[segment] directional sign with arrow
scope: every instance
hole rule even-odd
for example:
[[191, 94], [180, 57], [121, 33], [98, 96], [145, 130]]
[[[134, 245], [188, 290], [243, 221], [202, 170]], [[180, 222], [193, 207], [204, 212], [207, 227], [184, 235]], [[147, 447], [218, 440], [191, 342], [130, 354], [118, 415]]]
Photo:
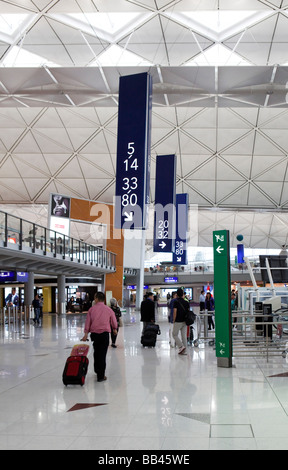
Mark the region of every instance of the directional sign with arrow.
[[214, 289], [215, 311], [215, 338], [217, 362], [219, 367], [232, 367], [232, 327], [231, 304], [231, 284], [230, 261], [230, 245], [229, 240], [230, 236], [228, 230], [213, 231], [214, 270]]
[[172, 261], [173, 265], [186, 265], [188, 262], [187, 249], [188, 227], [188, 221], [189, 199], [189, 195], [186, 193], [176, 194], [176, 233], [175, 246], [173, 254], [173, 259]]
[[153, 248], [154, 252], [173, 252], [175, 244], [175, 231], [176, 219], [175, 215], [176, 191], [176, 155], [158, 155], [156, 161], [155, 199], [154, 204], [154, 241]]

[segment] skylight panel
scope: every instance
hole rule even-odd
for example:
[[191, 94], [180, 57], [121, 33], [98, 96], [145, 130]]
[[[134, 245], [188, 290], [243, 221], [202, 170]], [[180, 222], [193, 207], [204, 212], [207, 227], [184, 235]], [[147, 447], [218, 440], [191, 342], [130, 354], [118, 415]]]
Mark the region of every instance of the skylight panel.
[[97, 12], [95, 13], [77, 13], [57, 14], [51, 14], [51, 17], [62, 22], [89, 34], [96, 34], [107, 40], [116, 40], [119, 35], [128, 34], [131, 28], [134, 28], [152, 14], [141, 14], [138, 12], [119, 12], [115, 13], [109, 12]]
[[1, 14], [0, 17], [0, 29], [1, 33], [11, 36], [15, 33], [28, 18], [31, 15], [27, 14]]
[[222, 40], [227, 36], [234, 34], [268, 17], [272, 13], [269, 11], [263, 11], [225, 10], [209, 11], [211, 10], [203, 11], [199, 10], [199, 11], [172, 12], [171, 17], [184, 24], [190, 29], [195, 30], [204, 35], [206, 35], [216, 40]]
[[103, 13], [100, 12], [96, 13], [91, 13], [87, 14], [79, 13], [72, 13], [68, 15], [79, 21], [90, 24], [91, 26], [108, 33], [112, 35], [116, 33], [124, 27], [129, 23], [133, 22], [139, 15], [139, 13], [120, 12], [116, 13]]
[[237, 66], [250, 65], [250, 63], [246, 61], [242, 57], [220, 44], [216, 44], [198, 56], [194, 59], [186, 63], [185, 66]]
[[238, 24], [242, 24], [242, 22], [253, 16], [257, 12], [245, 11], [198, 11], [194, 12], [188, 12], [184, 14], [189, 17], [195, 21], [206, 25], [210, 29], [214, 31], [218, 34], [223, 32], [228, 29]]
[[103, 66], [150, 66], [154, 64], [133, 53], [124, 49], [117, 45], [113, 45], [110, 47], [100, 55], [97, 58], [94, 62], [89, 65], [95, 66], [95, 64]]
[[27, 51], [24, 49], [17, 46], [14, 46], [9, 53], [5, 57], [0, 65], [0, 67], [40, 67], [45, 65], [48, 66], [52, 66], [56, 67], [60, 65], [49, 61], [47, 59]]

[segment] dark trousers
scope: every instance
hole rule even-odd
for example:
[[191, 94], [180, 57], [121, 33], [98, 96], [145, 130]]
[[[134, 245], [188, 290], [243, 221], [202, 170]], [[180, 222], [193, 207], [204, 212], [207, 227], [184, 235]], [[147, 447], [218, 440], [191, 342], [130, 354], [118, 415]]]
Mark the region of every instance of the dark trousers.
[[94, 355], [94, 371], [97, 375], [97, 380], [101, 380], [105, 377], [106, 361], [106, 357], [109, 344], [109, 332], [104, 332], [102, 333], [91, 333], [91, 340], [93, 341]]
[[112, 344], [116, 345], [115, 344], [118, 332], [119, 327], [118, 329], [117, 327], [117, 332], [116, 336], [113, 332], [113, 330], [111, 327], [111, 338]]

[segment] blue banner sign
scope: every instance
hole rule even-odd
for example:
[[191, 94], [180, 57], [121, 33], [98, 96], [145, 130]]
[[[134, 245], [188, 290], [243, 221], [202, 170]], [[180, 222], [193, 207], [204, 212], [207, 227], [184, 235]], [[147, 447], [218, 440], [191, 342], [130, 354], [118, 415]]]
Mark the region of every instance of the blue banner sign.
[[188, 265], [187, 247], [188, 225], [189, 196], [186, 192], [182, 194], [176, 194], [176, 232], [175, 247], [173, 253], [173, 261], [172, 261], [174, 265]]
[[165, 277], [164, 280], [165, 283], [177, 283], [178, 281], [178, 277]]
[[6, 272], [2, 271], [1, 273], [0, 271], [0, 282], [7, 281], [14, 281], [15, 279], [15, 274], [14, 270], [13, 272]]
[[17, 272], [16, 275], [16, 280], [19, 282], [28, 282], [28, 274], [29, 276], [28, 272]]
[[142, 229], [146, 228], [147, 222], [147, 214], [149, 201], [150, 173], [150, 152], [151, 130], [152, 88], [152, 77], [147, 73], [138, 74], [120, 77], [119, 86], [119, 98], [118, 121], [116, 178], [115, 211], [115, 228], [130, 229]]
[[237, 244], [237, 263], [239, 263], [240, 264], [245, 262], [244, 257], [244, 244]]
[[154, 208], [154, 252], [173, 252], [175, 244], [175, 238], [176, 210], [175, 206], [176, 202], [176, 155], [157, 156], [156, 163], [155, 199]]

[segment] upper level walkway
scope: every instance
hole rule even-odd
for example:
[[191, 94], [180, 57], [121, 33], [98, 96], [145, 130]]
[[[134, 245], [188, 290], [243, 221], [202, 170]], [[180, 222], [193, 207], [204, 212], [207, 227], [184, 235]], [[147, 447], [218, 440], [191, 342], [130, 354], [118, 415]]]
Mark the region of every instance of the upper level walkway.
[[9, 271], [30, 271], [38, 274], [76, 276], [95, 277], [116, 271], [116, 255], [101, 248], [70, 237], [7, 213], [0, 211], [0, 269]]

